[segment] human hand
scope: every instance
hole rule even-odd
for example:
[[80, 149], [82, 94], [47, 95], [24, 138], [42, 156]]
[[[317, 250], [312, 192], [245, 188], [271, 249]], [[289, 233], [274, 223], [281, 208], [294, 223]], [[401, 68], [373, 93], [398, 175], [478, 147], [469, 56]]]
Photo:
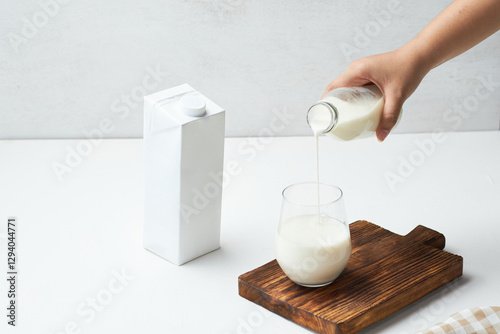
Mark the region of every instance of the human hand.
[[379, 141], [384, 141], [398, 120], [402, 106], [406, 99], [414, 92], [429, 69], [427, 69], [418, 56], [417, 50], [408, 50], [401, 48], [390, 52], [371, 56], [359, 59], [352, 62], [344, 73], [332, 81], [327, 87], [323, 96], [335, 88], [346, 87], [361, 86], [374, 83], [380, 89], [384, 96], [385, 103], [380, 122], [376, 132], [377, 137]]

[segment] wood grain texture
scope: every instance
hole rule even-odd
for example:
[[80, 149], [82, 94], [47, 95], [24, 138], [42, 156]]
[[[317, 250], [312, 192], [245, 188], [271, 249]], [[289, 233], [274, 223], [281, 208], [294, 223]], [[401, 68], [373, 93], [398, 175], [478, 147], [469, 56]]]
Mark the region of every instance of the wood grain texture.
[[445, 238], [442, 234], [420, 225], [405, 236], [400, 236], [367, 221], [358, 221], [350, 225], [352, 244], [351, 258], [343, 272], [332, 284], [319, 288], [310, 288], [299, 286], [288, 279], [275, 260], [240, 276], [238, 282], [240, 295], [249, 300], [300, 325], [320, 333], [355, 333], [406, 306], [434, 290], [462, 275], [463, 263], [462, 257], [443, 251], [445, 244]]

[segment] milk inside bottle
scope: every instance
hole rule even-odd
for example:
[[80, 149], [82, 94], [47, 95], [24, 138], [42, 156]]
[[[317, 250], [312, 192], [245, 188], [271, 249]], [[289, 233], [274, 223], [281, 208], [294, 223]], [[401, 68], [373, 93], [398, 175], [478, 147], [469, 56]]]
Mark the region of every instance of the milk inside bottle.
[[361, 87], [345, 87], [336, 89], [328, 93], [324, 98], [313, 105], [309, 110], [307, 114], [307, 120], [311, 128], [315, 134], [323, 134], [343, 140], [349, 140], [374, 136], [377, 128], [379, 124], [384, 105], [384, 98], [382, 93], [376, 85], [369, 85]]

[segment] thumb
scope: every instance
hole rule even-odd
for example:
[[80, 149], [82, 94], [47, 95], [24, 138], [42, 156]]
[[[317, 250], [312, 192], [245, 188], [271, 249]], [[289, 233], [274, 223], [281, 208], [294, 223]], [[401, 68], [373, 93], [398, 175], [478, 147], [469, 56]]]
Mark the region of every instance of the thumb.
[[402, 106], [402, 101], [390, 96], [386, 96], [385, 101], [384, 108], [381, 116], [380, 123], [377, 129], [376, 134], [377, 137], [380, 142], [384, 141], [390, 132], [397, 122]]

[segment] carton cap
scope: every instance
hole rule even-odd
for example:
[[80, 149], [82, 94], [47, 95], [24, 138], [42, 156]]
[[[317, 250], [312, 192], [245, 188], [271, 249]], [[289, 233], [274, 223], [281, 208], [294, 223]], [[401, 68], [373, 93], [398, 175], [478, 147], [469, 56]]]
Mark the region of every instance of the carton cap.
[[206, 105], [205, 101], [201, 98], [197, 96], [189, 95], [184, 95], [178, 103], [179, 110], [184, 114], [188, 116], [197, 117], [203, 116], [206, 111]]

